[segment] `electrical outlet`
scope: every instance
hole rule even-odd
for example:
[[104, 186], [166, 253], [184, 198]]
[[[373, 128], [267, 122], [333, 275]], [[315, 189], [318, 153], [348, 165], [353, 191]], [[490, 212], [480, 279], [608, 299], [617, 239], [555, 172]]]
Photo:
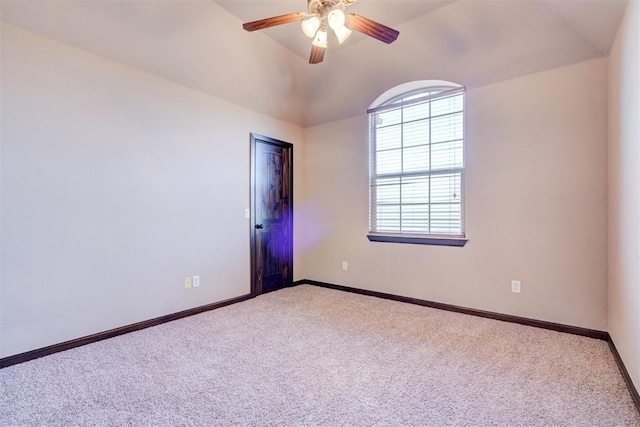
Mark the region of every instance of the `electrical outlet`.
[[343, 261], [342, 264], [342, 269], [343, 271], [347, 271], [348, 269], [348, 263], [347, 261]]
[[521, 282], [517, 280], [512, 280], [511, 285], [511, 289], [512, 293], [521, 293]]
[[196, 288], [200, 286], [200, 276], [198, 275], [194, 276], [193, 276], [192, 280], [192, 284], [194, 288]]
[[244, 218], [246, 219], [250, 219], [250, 209], [244, 209]]
[[192, 278], [189, 276], [184, 278], [184, 287], [185, 289], [189, 289], [192, 288]]

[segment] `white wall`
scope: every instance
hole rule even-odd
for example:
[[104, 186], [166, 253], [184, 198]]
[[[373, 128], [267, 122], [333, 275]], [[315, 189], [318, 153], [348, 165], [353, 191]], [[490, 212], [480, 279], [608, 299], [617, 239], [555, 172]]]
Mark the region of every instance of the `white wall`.
[[[3, 188], [2, 179], [2, 159], [3, 131], [2, 133], [3, 123], [2, 119], [4, 106], [3, 99], [3, 92], [2, 88], [3, 86], [2, 71], [3, 57], [1, 49], [2, 38], [1, 37], [2, 33], [0, 31], [0, 355], [4, 354], [3, 351], [3, 344], [1, 328], [2, 316], [2, 307], [4, 299], [3, 295], [2, 268], [2, 255], [3, 251], [2, 220], [3, 211], [2, 206], [2, 186]], [[0, 6], [0, 19], [2, 16], [2, 9]]]
[[[368, 226], [368, 136], [366, 115], [309, 128], [306, 133], [305, 178], [305, 200], [300, 210], [305, 213], [303, 253], [307, 278], [360, 288], [601, 330], [607, 330], [607, 278], [606, 255], [607, 229], [607, 59], [596, 59], [471, 90], [467, 94], [467, 123], [466, 228], [469, 241], [465, 248], [458, 248], [369, 242], [366, 237]], [[510, 279], [522, 280], [522, 295], [510, 293]], [[349, 260], [349, 271], [341, 271], [341, 260]]]
[[640, 186], [640, 91], [639, 74], [640, 6], [638, 0], [631, 0], [629, 4], [612, 49], [609, 61], [609, 264], [609, 332], [637, 388], [640, 389]]
[[[300, 199], [303, 129], [186, 88], [154, 76], [5, 24], [2, 28], [2, 62], [1, 229], [2, 237], [0, 358], [155, 317], [249, 293], [249, 224], [243, 209], [249, 206], [249, 132], [257, 132], [294, 143], [297, 187], [295, 197]], [[201, 274], [201, 288], [185, 291], [182, 287], [183, 276]], [[304, 276], [299, 263], [295, 264], [296, 279]]]
[[[296, 256], [295, 276], [591, 328], [607, 330], [606, 166], [606, 59], [598, 59], [469, 90], [468, 99], [467, 246], [463, 249], [367, 242], [367, 121], [364, 115], [304, 130], [205, 94], [185, 87], [104, 58], [109, 54], [99, 57], [3, 24], [1, 52], [0, 229], [0, 357], [247, 293], [249, 289], [249, 228], [241, 213], [249, 204], [249, 131], [257, 132], [295, 143]], [[625, 117], [637, 117], [637, 104], [622, 96], [610, 98], [610, 153], [619, 153], [612, 161], [609, 212], [613, 217], [609, 253], [611, 265], [608, 320], [614, 340], [638, 385], [640, 362], [638, 267], [638, 239], [619, 230], [637, 230], [638, 162], [637, 130]], [[637, 19], [637, 1], [632, 1], [612, 54], [609, 85], [621, 96], [637, 88]], [[249, 80], [236, 72], [232, 89], [226, 77], [205, 82], [213, 89], [244, 96], [231, 101], [247, 103], [254, 88], [263, 86], [265, 73], [253, 71]], [[302, 98], [297, 89], [275, 106], [274, 115], [300, 120]], [[292, 77], [276, 68], [268, 70], [268, 78], [282, 74], [278, 84], [286, 86], [290, 76], [296, 89], [307, 80], [298, 73], [302, 66], [275, 47], [273, 53], [286, 56], [297, 72]], [[202, 288], [187, 292], [180, 287], [183, 276], [201, 274]], [[388, 90], [385, 73], [365, 79], [354, 71], [362, 83]], [[260, 93], [258, 110], [269, 110], [273, 86]], [[208, 14], [232, 26], [236, 21], [201, 2]], [[511, 278], [524, 282], [521, 296], [508, 292]], [[409, 78], [429, 78], [420, 67], [406, 67]], [[248, 65], [239, 51], [233, 53], [236, 70]], [[12, 16], [21, 23], [32, 15], [26, 7]], [[358, 102], [374, 99], [378, 93], [364, 91]], [[164, 65], [166, 54], [154, 51], [152, 56]], [[314, 98], [319, 109], [336, 105]], [[266, 38], [260, 38], [259, 48], [267, 56]], [[347, 273], [340, 270], [342, 259], [350, 262]], [[167, 71], [162, 77], [180, 82], [179, 78]], [[64, 25], [50, 31], [67, 34]], [[205, 64], [218, 73], [215, 60]], [[339, 51], [331, 61], [344, 60]]]

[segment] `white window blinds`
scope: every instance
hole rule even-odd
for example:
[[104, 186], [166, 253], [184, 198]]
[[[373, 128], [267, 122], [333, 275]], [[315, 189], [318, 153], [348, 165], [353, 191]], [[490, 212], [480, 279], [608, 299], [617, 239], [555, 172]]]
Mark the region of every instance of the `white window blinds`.
[[440, 87], [411, 92], [395, 98], [379, 107], [369, 110], [370, 124], [370, 233], [405, 234], [456, 237], [464, 237], [464, 88], [444, 88]]

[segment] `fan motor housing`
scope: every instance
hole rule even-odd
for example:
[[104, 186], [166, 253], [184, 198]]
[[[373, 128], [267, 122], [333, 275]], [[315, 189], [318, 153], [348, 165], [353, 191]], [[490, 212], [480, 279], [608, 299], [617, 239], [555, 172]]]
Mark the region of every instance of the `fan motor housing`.
[[342, 0], [308, 0], [308, 11], [312, 14], [316, 14], [321, 16], [325, 15], [332, 10], [339, 8], [344, 11], [344, 4]]

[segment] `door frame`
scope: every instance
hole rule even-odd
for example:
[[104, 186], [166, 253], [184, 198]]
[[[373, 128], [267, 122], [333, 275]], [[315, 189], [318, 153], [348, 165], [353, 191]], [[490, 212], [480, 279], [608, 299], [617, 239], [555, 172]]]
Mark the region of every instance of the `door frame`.
[[250, 135], [250, 264], [251, 286], [251, 296], [254, 297], [263, 293], [261, 285], [258, 283], [256, 275], [257, 262], [256, 233], [256, 181], [257, 177], [256, 168], [256, 152], [258, 143], [270, 144], [287, 149], [290, 171], [289, 170], [290, 206], [289, 224], [291, 239], [291, 249], [289, 263], [290, 278], [288, 286], [291, 286], [293, 282], [293, 236], [294, 212], [293, 205], [294, 201], [293, 174], [293, 144], [252, 132]]

